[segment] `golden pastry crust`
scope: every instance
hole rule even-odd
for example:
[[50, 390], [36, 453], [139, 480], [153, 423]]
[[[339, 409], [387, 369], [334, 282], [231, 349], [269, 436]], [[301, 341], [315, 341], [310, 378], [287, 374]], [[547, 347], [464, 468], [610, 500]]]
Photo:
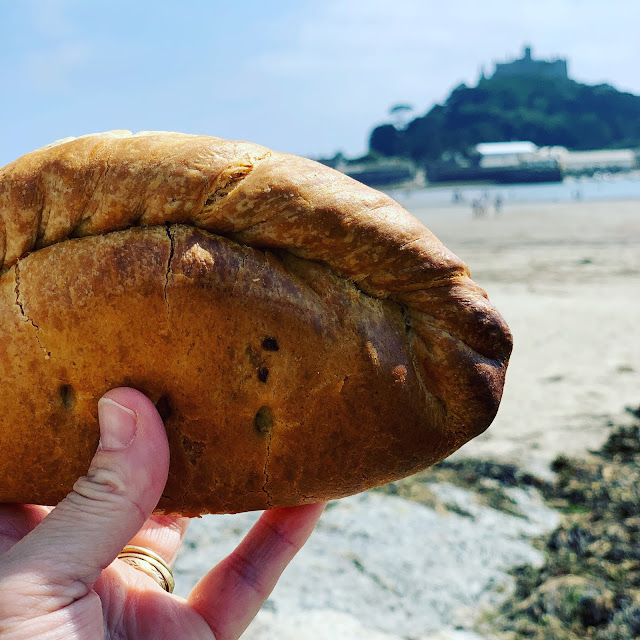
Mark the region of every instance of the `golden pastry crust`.
[[471, 281], [467, 267], [392, 199], [317, 163], [249, 144], [183, 134], [110, 132], [62, 142], [34, 152], [0, 170], [0, 395], [1, 501], [56, 503], [83, 472], [97, 443], [96, 400], [110, 387], [129, 384], [143, 390], [164, 409], [172, 453], [171, 472], [160, 510], [190, 514], [239, 511], [339, 497], [401, 477], [440, 460], [488, 426], [497, 412], [511, 347], [509, 330], [482, 290]]

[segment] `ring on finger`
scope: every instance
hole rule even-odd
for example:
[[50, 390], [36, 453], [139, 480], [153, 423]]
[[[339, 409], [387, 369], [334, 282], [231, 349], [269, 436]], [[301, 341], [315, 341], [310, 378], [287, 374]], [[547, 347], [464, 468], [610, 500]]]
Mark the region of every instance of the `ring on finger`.
[[133, 567], [147, 574], [157, 582], [159, 586], [169, 593], [172, 593], [175, 587], [175, 581], [171, 569], [159, 555], [146, 548], [133, 545], [127, 545], [117, 557]]

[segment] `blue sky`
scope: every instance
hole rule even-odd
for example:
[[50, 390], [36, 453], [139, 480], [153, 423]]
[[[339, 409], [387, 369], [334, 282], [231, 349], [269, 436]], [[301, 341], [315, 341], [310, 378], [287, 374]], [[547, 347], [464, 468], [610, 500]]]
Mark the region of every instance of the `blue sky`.
[[425, 0], [193, 0], [149, 2], [145, 0], [0, 0], [0, 62], [3, 73], [0, 96], [0, 166], [23, 154], [58, 138], [111, 129], [174, 130], [254, 141], [278, 150], [315, 157], [341, 150], [351, 155], [364, 152], [371, 127], [387, 119], [388, 108], [397, 103], [410, 103], [420, 115], [462, 81], [475, 83], [481, 64], [490, 70], [494, 61], [519, 55], [524, 42], [530, 42], [539, 57], [569, 57], [571, 76], [588, 83], [606, 82], [640, 94], [640, 40], [637, 36], [640, 13], [639, 0], [460, 0], [441, 1]]

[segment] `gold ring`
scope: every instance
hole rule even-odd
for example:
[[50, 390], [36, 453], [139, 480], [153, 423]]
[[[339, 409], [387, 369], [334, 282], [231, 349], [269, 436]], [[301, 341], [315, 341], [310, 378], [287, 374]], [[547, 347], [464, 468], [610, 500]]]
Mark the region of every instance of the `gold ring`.
[[175, 585], [175, 581], [171, 570], [161, 557], [152, 551], [142, 547], [131, 545], [127, 545], [117, 557], [133, 567], [144, 572], [156, 581], [163, 589], [169, 593], [173, 592]]

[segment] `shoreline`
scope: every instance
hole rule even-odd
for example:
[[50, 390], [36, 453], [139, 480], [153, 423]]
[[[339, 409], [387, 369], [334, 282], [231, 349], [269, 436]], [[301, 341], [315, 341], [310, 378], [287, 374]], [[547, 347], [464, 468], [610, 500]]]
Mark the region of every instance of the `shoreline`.
[[411, 206], [448, 207], [464, 206], [470, 207], [473, 199], [487, 197], [492, 200], [499, 194], [504, 204], [549, 205], [564, 203], [571, 204], [578, 204], [594, 202], [615, 202], [640, 199], [640, 172], [596, 178], [584, 178], [566, 179], [562, 182], [552, 183], [501, 184], [479, 183], [456, 183], [429, 185], [425, 186], [412, 184], [404, 186], [386, 187], [380, 189], [411, 211]]

